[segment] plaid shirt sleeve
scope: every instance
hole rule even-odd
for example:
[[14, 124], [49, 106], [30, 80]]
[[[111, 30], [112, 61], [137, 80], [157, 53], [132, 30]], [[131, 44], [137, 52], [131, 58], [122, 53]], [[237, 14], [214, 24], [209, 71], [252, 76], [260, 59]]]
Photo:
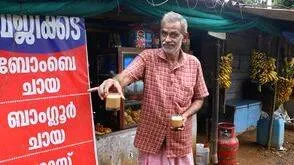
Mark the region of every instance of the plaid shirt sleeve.
[[207, 87], [204, 79], [201, 65], [199, 61], [198, 62], [197, 69], [197, 73], [196, 84], [194, 88], [194, 93], [193, 100], [194, 100], [198, 99], [203, 98], [209, 95]]
[[145, 65], [145, 61], [143, 57], [146, 53], [143, 51], [140, 55], [136, 56], [134, 60], [130, 63], [126, 69], [121, 72], [126, 75], [127, 83], [128, 84], [129, 84], [135, 81], [142, 79], [143, 75], [144, 75]]

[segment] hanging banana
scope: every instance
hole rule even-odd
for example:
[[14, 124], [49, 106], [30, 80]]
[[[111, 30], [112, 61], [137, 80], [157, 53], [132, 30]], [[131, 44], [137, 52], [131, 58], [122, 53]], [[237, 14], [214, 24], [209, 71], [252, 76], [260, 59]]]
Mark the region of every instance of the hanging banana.
[[229, 88], [231, 85], [231, 79], [232, 67], [233, 57], [232, 53], [228, 53], [227, 55], [223, 56], [221, 56], [220, 63], [220, 69], [218, 77], [218, 81], [221, 89], [222, 88], [226, 89]]
[[278, 81], [278, 76], [276, 70], [276, 59], [271, 57], [267, 57], [265, 53], [254, 50], [251, 57], [251, 71], [250, 75], [251, 79], [258, 81], [260, 85], [263, 85], [267, 83], [274, 83]]
[[279, 77], [278, 83], [277, 86], [277, 102], [279, 106], [289, 100], [291, 95], [293, 91], [294, 81], [294, 58], [285, 58], [284, 61], [284, 66], [282, 70], [282, 76], [284, 77]]

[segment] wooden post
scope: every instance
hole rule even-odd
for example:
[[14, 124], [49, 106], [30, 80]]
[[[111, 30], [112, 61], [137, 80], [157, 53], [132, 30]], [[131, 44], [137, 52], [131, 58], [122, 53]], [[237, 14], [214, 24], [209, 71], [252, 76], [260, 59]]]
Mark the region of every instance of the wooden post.
[[211, 149], [212, 153], [211, 156], [213, 165], [218, 163], [217, 150], [218, 132], [218, 127], [219, 109], [219, 89], [218, 76], [220, 67], [219, 66], [220, 61], [221, 45], [221, 40], [219, 39], [217, 39], [217, 45], [216, 43], [217, 49], [216, 63], [215, 70], [215, 76], [214, 74], [215, 82], [215, 87], [213, 99], [214, 101], [212, 115], [212, 127], [211, 129], [212, 133], [210, 141], [211, 141]]
[[[224, 89], [222, 90], [223, 96], [223, 101], [222, 99], [223, 103], [222, 107], [223, 105], [223, 112], [225, 115], [226, 111], [226, 106], [225, 108], [226, 100], [226, 89]], [[222, 41], [222, 53], [224, 56], [225, 52], [226, 46], [224, 41], [223, 43]]]
[[[275, 83], [274, 86], [274, 91], [273, 91], [274, 93], [272, 101], [272, 109], [270, 117], [269, 130], [268, 136], [267, 149], [270, 149], [271, 145], [272, 134], [273, 130], [273, 125], [274, 117], [273, 117], [275, 109], [276, 104], [277, 88], [277, 83]], [[280, 49], [280, 43], [278, 39], [277, 38], [277, 42], [276, 42], [278, 46], [277, 55], [277, 73], [279, 69], [279, 65]]]

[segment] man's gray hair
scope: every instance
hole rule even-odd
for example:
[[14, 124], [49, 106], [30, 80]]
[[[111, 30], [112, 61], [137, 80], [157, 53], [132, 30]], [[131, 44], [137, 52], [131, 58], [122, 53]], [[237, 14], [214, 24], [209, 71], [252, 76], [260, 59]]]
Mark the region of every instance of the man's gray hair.
[[180, 22], [181, 26], [181, 33], [186, 34], [187, 32], [188, 25], [187, 24], [187, 20], [181, 15], [175, 12], [171, 11], [167, 13], [163, 16], [163, 17], [161, 21], [161, 26], [162, 28], [165, 23], [169, 23]]

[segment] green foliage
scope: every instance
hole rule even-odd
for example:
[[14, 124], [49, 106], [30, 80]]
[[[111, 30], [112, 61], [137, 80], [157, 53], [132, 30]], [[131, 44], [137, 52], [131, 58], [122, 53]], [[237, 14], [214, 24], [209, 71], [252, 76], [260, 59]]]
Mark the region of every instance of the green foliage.
[[284, 7], [289, 7], [289, 8], [294, 6], [294, 0], [274, 0], [275, 2], [275, 4], [280, 5]]
[[258, 2], [258, 0], [244, 0], [242, 1], [246, 4], [257, 4]]

